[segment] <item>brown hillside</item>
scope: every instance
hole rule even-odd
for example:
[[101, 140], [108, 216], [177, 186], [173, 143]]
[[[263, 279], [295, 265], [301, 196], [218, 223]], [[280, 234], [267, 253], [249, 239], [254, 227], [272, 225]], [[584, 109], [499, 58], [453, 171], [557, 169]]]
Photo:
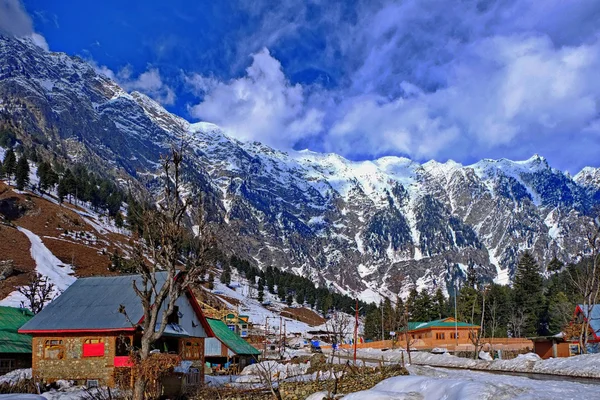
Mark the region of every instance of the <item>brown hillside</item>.
[[20, 227], [27, 229], [39, 236], [46, 247], [64, 263], [73, 265], [77, 276], [109, 275], [108, 266], [110, 262], [110, 255], [118, 247], [123, 255], [129, 247], [127, 236], [114, 233], [99, 232], [75, 211], [81, 208], [67, 204], [59, 205], [32, 193], [16, 193], [13, 188], [0, 181], [0, 260], [13, 260], [15, 272], [12, 277], [0, 282], [0, 298], [4, 297], [17, 286], [26, 282], [30, 274], [35, 268], [35, 264], [30, 254], [30, 243], [27, 237], [15, 228]]

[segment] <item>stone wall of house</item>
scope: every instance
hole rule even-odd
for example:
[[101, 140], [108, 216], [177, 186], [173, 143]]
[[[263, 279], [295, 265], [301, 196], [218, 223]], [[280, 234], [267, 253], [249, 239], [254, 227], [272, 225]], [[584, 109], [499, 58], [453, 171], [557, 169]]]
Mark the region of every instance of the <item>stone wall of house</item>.
[[[34, 376], [47, 382], [52, 382], [59, 379], [74, 380], [81, 384], [85, 384], [88, 379], [97, 379], [100, 385], [113, 385], [113, 378], [116, 335], [110, 335], [100, 336], [96, 335], [82, 336], [69, 335], [65, 336], [38, 336], [33, 338], [32, 349], [32, 366]], [[86, 339], [104, 339], [104, 356], [83, 357], [83, 345]], [[47, 340], [62, 340], [63, 354], [60, 359], [45, 357], [45, 348]]]

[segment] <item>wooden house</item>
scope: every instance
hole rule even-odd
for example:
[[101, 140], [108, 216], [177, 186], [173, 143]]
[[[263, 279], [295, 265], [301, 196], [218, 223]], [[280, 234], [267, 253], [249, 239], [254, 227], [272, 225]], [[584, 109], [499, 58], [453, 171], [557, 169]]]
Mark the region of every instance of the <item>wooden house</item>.
[[[561, 334], [550, 336], [531, 337], [530, 339], [533, 343], [533, 352], [539, 355], [543, 359], [568, 357], [578, 353], [578, 345], [565, 340], [565, 339], [562, 333]], [[572, 349], [574, 345], [575, 350]]]
[[[444, 347], [467, 344], [472, 344], [471, 336], [479, 334], [480, 326], [464, 322], [457, 321], [453, 317], [426, 322], [410, 322], [408, 334], [411, 340], [419, 343], [419, 347], [428, 348]], [[399, 333], [399, 340], [404, 341], [403, 335]]]
[[[142, 321], [143, 313], [141, 302], [133, 290], [133, 281], [142, 282], [139, 275], [80, 278], [38, 314], [24, 325], [18, 332], [33, 335], [32, 348], [32, 376], [47, 382], [59, 380], [72, 380], [88, 386], [105, 385], [110, 387], [131, 384], [132, 378], [131, 348], [140, 348], [141, 329], [140, 325], [132, 325], [131, 321]], [[204, 347], [205, 338], [214, 336], [208, 323], [191, 292], [187, 291], [176, 302], [176, 309], [169, 318], [169, 322], [161, 338], [152, 345], [156, 352], [178, 355], [186, 362], [186, 372], [191, 365], [198, 365], [193, 370], [200, 377], [190, 377], [190, 381], [203, 381]], [[166, 282], [166, 273], [156, 273], [158, 289]], [[129, 319], [118, 310], [124, 306]]]
[[246, 366], [256, 361], [261, 354], [259, 350], [252, 346], [239, 336], [227, 325], [222, 320], [208, 318], [207, 320], [215, 336], [214, 338], [207, 338], [205, 345], [205, 359], [212, 364], [225, 365], [232, 365], [239, 372]]
[[0, 376], [16, 369], [31, 367], [32, 347], [32, 340], [30, 336], [18, 333], [19, 328], [31, 319], [35, 315], [26, 309], [0, 306]]
[[587, 350], [588, 353], [600, 353], [600, 304], [596, 304], [585, 307], [584, 305], [580, 304], [576, 306], [575, 313], [575, 319], [576, 323], [581, 324], [589, 320], [589, 326]]

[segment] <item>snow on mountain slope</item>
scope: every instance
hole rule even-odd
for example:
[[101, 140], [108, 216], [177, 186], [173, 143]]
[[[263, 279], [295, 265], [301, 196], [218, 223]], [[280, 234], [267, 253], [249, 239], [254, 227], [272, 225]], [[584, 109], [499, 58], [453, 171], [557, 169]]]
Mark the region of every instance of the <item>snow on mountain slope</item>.
[[170, 113], [149, 97], [136, 92], [128, 93], [80, 59], [44, 51], [27, 42], [0, 36], [0, 96], [3, 114], [24, 130], [19, 134], [40, 137], [73, 160], [91, 165], [118, 177], [126, 185], [138, 186], [151, 193], [156, 192], [160, 156], [173, 145], [184, 146], [187, 195], [203, 198], [224, 248], [263, 267], [271, 265], [309, 277], [320, 285], [331, 285], [341, 292], [376, 299], [379, 295], [393, 296], [418, 283], [430, 289], [449, 287], [465, 276], [463, 266], [473, 266], [482, 281], [509, 282], [521, 252], [531, 251], [543, 267], [555, 255], [563, 261], [571, 261], [584, 247], [585, 227], [589, 225], [594, 207], [600, 204], [600, 172], [588, 167], [574, 177], [550, 167], [545, 158], [536, 155], [525, 161], [483, 160], [467, 167], [453, 161], [420, 163], [401, 157], [385, 157], [369, 161], [352, 161], [335, 154], [320, 154], [308, 150], [283, 152], [256, 142], [240, 142], [209, 122], [192, 123]]
[[[31, 243], [30, 253], [36, 265], [35, 271], [40, 274], [47, 277], [49, 282], [54, 285], [54, 290], [51, 297], [55, 297], [66, 289], [76, 280], [72, 266], [62, 263], [43, 243], [39, 236], [28, 230], [21, 227], [16, 227], [19, 231], [25, 234]], [[18, 291], [14, 291], [9, 296], [4, 299], [0, 299], [0, 305], [15, 307], [20, 307], [21, 303], [27, 304], [25, 296]]]

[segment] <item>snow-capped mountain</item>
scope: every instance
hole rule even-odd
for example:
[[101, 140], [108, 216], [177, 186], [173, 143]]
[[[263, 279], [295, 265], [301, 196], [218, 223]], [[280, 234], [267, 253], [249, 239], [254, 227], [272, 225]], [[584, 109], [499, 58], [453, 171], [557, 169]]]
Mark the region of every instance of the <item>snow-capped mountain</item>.
[[44, 51], [27, 41], [0, 36], [0, 123], [13, 126], [27, 143], [35, 142], [78, 161], [90, 164], [152, 191], [160, 155], [166, 153], [170, 145], [184, 140], [188, 154], [185, 174], [190, 182], [190, 195], [202, 190], [213, 221], [218, 223], [223, 247], [262, 266], [272, 265], [305, 275], [340, 291], [360, 294], [366, 301], [405, 290], [414, 283], [421, 287], [445, 286], [472, 266], [482, 278], [508, 283], [521, 251], [531, 250], [543, 266], [554, 256], [567, 262], [584, 249], [583, 231], [590, 222], [593, 208], [600, 203], [600, 169], [586, 168], [574, 177], [550, 167], [544, 158], [536, 155], [526, 161], [488, 160], [465, 166], [452, 161], [419, 163], [404, 158], [386, 157], [371, 161], [353, 162], [338, 155], [310, 152], [282, 152], [259, 143], [244, 143], [230, 137], [217, 126], [205, 122], [193, 124], [170, 113], [149, 97], [137, 92], [128, 93], [79, 58]]

